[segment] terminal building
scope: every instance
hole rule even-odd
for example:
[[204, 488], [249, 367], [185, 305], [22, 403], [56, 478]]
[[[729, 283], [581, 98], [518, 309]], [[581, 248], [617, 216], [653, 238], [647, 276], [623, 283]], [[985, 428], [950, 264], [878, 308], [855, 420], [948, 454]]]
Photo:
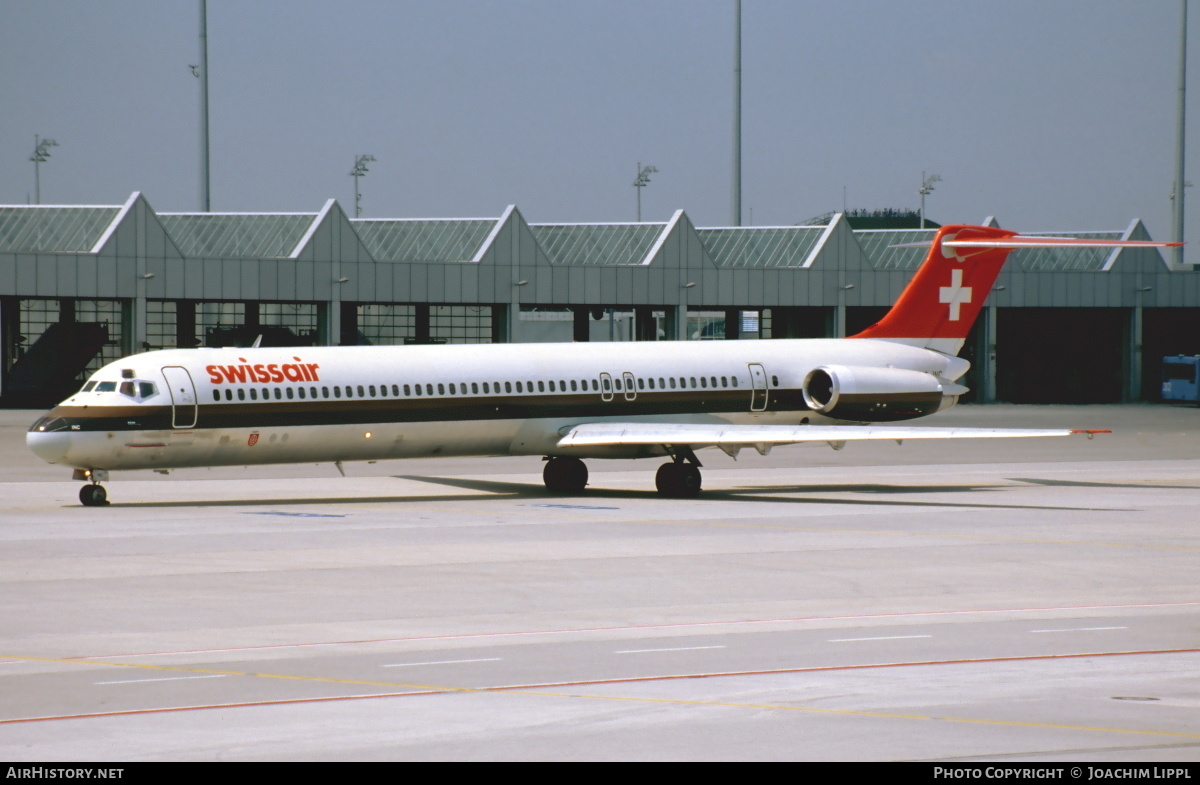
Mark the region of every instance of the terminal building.
[[[160, 348], [212, 346], [459, 343], [552, 341], [735, 340], [846, 336], [871, 325], [886, 312], [923, 258], [926, 249], [896, 246], [930, 239], [935, 229], [870, 228], [840, 212], [807, 226], [697, 228], [682, 209], [665, 222], [531, 224], [514, 204], [486, 218], [352, 219], [334, 199], [312, 213], [158, 213], [139, 192], [118, 206], [0, 206], [0, 406], [48, 406], [72, 393], [91, 371], [122, 356]], [[1200, 274], [1170, 268], [1157, 249], [1060, 248], [1015, 250], [991, 292], [963, 353], [974, 365], [966, 381], [978, 402], [1081, 403], [1157, 400], [1163, 356], [1200, 353]], [[1039, 232], [1044, 235], [1116, 239], [1152, 239], [1136, 218], [1123, 228], [1085, 232]]]

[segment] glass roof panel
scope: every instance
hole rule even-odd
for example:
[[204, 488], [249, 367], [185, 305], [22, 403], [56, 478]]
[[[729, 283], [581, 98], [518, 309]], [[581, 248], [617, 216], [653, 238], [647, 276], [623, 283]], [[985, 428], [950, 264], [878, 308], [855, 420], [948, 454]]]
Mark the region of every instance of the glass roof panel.
[[826, 231], [826, 227], [739, 227], [729, 228], [696, 229], [701, 241], [716, 264], [721, 267], [788, 268], [802, 267], [821, 236]]
[[288, 258], [316, 218], [316, 214], [158, 214], [162, 225], [185, 257], [202, 258]]
[[858, 230], [853, 233], [874, 269], [893, 270], [915, 270], [921, 264], [928, 252], [928, 247], [894, 248], [888, 246], [899, 244], [932, 241], [937, 229], [911, 230]]
[[639, 265], [645, 260], [650, 250], [665, 228], [666, 224], [558, 224], [529, 225], [536, 239], [552, 264], [565, 265], [608, 266], [613, 265]]
[[90, 251], [122, 209], [116, 206], [90, 207], [55, 207], [15, 206], [0, 208], [0, 252], [44, 252], [85, 253]]
[[[1021, 268], [1027, 271], [1050, 272], [1077, 271], [1102, 271], [1107, 260], [1117, 249], [1109, 247], [1097, 247], [1095, 248], [1040, 248], [1018, 249], [1012, 253], [1010, 260]], [[1038, 232], [1035, 236], [1050, 237], [1065, 237], [1081, 239], [1094, 239], [1119, 240], [1124, 236], [1122, 231], [1107, 231], [1105, 232]]]
[[496, 225], [496, 219], [408, 220], [352, 219], [353, 226], [371, 255], [376, 261], [421, 262], [457, 262], [473, 260]]

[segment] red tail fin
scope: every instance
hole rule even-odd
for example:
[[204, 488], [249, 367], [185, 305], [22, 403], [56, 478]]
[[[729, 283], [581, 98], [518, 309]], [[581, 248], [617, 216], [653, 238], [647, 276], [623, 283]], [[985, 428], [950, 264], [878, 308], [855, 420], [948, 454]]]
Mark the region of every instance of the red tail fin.
[[891, 309], [881, 321], [852, 337], [896, 339], [953, 354], [957, 354], [1013, 247], [950, 247], [946, 242], [963, 241], [1001, 241], [1017, 236], [1013, 231], [990, 227], [956, 225], [939, 228], [925, 260]]

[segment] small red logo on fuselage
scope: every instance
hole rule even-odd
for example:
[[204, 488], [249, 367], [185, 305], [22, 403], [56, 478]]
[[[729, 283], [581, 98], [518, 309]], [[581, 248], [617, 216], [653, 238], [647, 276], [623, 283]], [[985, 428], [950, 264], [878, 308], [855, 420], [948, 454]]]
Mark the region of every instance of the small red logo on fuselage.
[[259, 434], [256, 432], [249, 435], [247, 444], [252, 447], [256, 444], [259, 438]]
[[213, 384], [279, 383], [286, 382], [312, 382], [319, 381], [319, 365], [314, 363], [305, 363], [298, 357], [293, 357], [296, 363], [276, 364], [250, 364], [243, 358], [238, 358], [243, 364], [227, 365], [207, 365], [205, 370]]

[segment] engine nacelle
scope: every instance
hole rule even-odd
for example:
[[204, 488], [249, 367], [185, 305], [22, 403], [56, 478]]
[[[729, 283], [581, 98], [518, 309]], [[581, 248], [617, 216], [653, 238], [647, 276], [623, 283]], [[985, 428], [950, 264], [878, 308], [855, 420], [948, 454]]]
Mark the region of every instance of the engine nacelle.
[[934, 376], [928, 373], [902, 369], [890, 368], [829, 365], [816, 368], [807, 375], [802, 390], [805, 403], [811, 409], [825, 415], [843, 420], [880, 422], [910, 419], [933, 413], [943, 407], [944, 385]]

